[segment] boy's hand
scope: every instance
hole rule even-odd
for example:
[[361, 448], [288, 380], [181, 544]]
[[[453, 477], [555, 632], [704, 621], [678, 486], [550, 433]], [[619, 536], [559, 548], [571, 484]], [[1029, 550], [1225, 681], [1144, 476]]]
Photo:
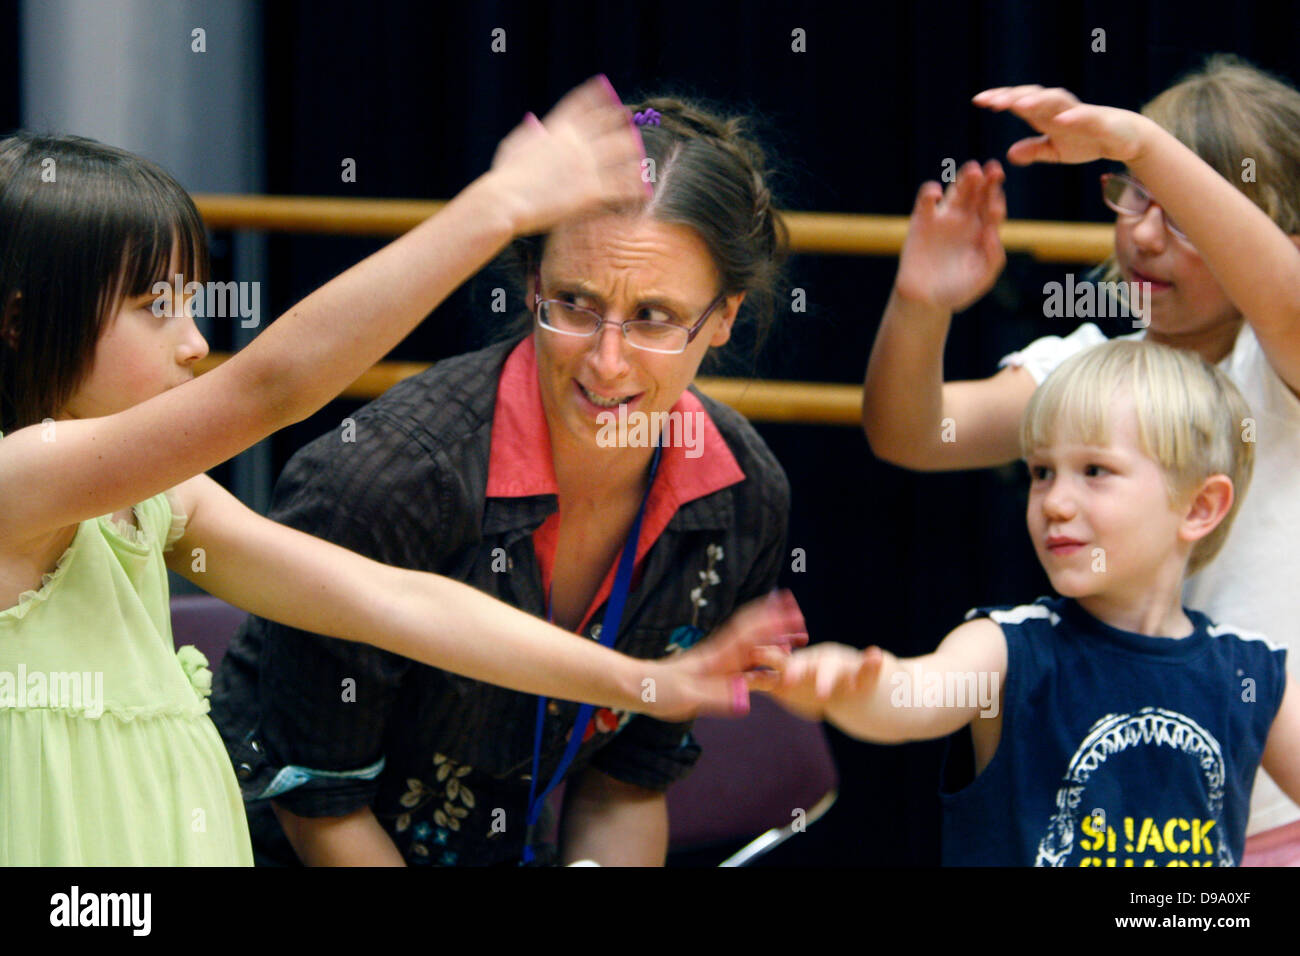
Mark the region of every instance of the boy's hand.
[[945, 191], [937, 182], [929, 181], [920, 186], [900, 260], [895, 288], [904, 300], [941, 307], [949, 311], [961, 311], [984, 295], [991, 287], [1007, 261], [997, 230], [1006, 216], [1006, 204], [1001, 185], [1005, 177], [1000, 164], [992, 160], [983, 167], [971, 160], [959, 170], [956, 180]]
[[1063, 88], [1047, 89], [1033, 85], [987, 89], [972, 98], [976, 105], [996, 111], [1008, 110], [1023, 119], [1042, 135], [1023, 139], [1012, 145], [1007, 154], [1009, 160], [1019, 166], [1035, 162], [1082, 163], [1104, 158], [1128, 163], [1139, 157], [1143, 147], [1142, 137], [1144, 117], [1127, 110], [1084, 104]]
[[871, 689], [878, 679], [883, 662], [883, 652], [876, 646], [863, 651], [836, 643], [823, 643], [801, 650], [791, 656], [779, 677], [755, 685], [767, 692], [788, 710], [807, 720], [822, 720], [830, 700], [839, 695], [859, 693]]
[[688, 720], [700, 713], [737, 716], [749, 712], [749, 682], [762, 677], [753, 673], [755, 668], [764, 667], [778, 672], [789, 658], [790, 647], [806, 645], [808, 638], [802, 613], [790, 591], [778, 591], [750, 602], [738, 609], [708, 638], [692, 649], [658, 662], [647, 662], [647, 674], [654, 673], [654, 700], [646, 699], [647, 687], [643, 682], [644, 711], [658, 719], [670, 721]]
[[650, 187], [641, 179], [641, 161], [645, 156], [640, 134], [604, 75], [591, 78], [567, 94], [541, 121], [530, 113], [498, 146], [489, 176], [506, 205], [517, 236], [541, 233], [563, 220], [607, 208], [626, 207], [646, 200]]

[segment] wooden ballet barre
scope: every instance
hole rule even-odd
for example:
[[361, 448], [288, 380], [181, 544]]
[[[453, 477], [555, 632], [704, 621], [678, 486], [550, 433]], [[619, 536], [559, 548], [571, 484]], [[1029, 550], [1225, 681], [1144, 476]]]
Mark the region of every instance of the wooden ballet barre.
[[[214, 194], [199, 194], [194, 197], [208, 228], [219, 229], [368, 236], [394, 236], [407, 231], [446, 205], [441, 201]], [[804, 212], [784, 212], [790, 231], [791, 251], [800, 254], [895, 256], [900, 252], [907, 228], [908, 217]], [[1107, 224], [1017, 220], [1005, 222], [1000, 233], [1008, 253], [1024, 253], [1044, 262], [1099, 262], [1109, 256], [1113, 248], [1113, 227]]]
[[704, 394], [731, 407], [750, 420], [775, 423], [861, 426], [862, 414], [863, 387], [853, 385], [713, 377], [698, 377], [694, 382]]
[[[699, 377], [694, 382], [705, 394], [731, 407], [752, 421], [806, 424], [859, 426], [861, 421], [862, 387], [853, 385], [711, 377]], [[380, 362], [373, 366], [341, 393], [341, 397], [365, 400], [376, 398], [397, 383], [429, 368], [429, 363], [407, 362]], [[213, 369], [230, 357], [230, 353], [211, 353], [197, 364], [199, 374]]]

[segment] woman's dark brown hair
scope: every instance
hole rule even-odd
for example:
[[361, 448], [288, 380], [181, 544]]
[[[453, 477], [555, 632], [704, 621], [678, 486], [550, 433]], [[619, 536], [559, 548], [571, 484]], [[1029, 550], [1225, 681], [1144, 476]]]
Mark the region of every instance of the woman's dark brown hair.
[[[756, 345], [761, 343], [774, 318], [780, 273], [789, 247], [787, 229], [774, 205], [764, 154], [743, 116], [722, 116], [696, 102], [673, 97], [651, 97], [628, 107], [633, 112], [653, 110], [659, 115], [658, 124], [639, 127], [652, 173], [653, 198], [645, 211], [657, 221], [693, 228], [709, 249], [727, 295], [746, 292], [741, 314], [756, 326]], [[517, 279], [527, 276], [540, 259], [545, 237], [530, 237], [517, 243], [513, 255]]]

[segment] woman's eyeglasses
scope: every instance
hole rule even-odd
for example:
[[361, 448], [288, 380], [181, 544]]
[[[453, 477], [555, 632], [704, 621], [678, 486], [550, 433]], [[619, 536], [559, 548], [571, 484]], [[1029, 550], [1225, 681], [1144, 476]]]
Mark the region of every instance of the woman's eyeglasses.
[[[1150, 193], [1136, 180], [1130, 176], [1120, 173], [1106, 173], [1101, 176], [1102, 194], [1103, 200], [1109, 208], [1118, 213], [1138, 217], [1143, 216], [1154, 201]], [[1162, 217], [1170, 232], [1183, 241], [1191, 244], [1187, 236], [1176, 224], [1161, 207]]]
[[719, 294], [693, 326], [688, 327], [677, 322], [661, 310], [649, 309], [650, 313], [659, 313], [657, 318], [628, 320], [622, 323], [611, 322], [595, 311], [558, 299], [543, 299], [540, 295], [540, 273], [535, 273], [534, 313], [539, 325], [548, 330], [559, 334], [580, 337], [593, 337], [607, 324], [620, 325], [625, 339], [634, 348], [655, 353], [676, 354], [684, 352], [712, 313], [725, 298], [725, 291]]

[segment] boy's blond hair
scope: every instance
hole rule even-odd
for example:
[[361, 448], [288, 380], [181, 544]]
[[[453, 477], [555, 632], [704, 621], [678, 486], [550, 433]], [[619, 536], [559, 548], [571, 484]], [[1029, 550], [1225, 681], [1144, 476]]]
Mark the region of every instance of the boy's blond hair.
[[1225, 519], [1193, 547], [1186, 574], [1194, 573], [1208, 564], [1222, 546], [1249, 485], [1254, 465], [1254, 425], [1248, 404], [1228, 376], [1196, 353], [1143, 340], [1116, 340], [1086, 350], [1061, 363], [1034, 392], [1021, 422], [1021, 449], [1025, 457], [1061, 436], [1099, 447], [1110, 443], [1112, 402], [1119, 392], [1131, 396], [1136, 413], [1140, 449], [1163, 469], [1172, 503], [1214, 474], [1230, 477], [1235, 495]]

